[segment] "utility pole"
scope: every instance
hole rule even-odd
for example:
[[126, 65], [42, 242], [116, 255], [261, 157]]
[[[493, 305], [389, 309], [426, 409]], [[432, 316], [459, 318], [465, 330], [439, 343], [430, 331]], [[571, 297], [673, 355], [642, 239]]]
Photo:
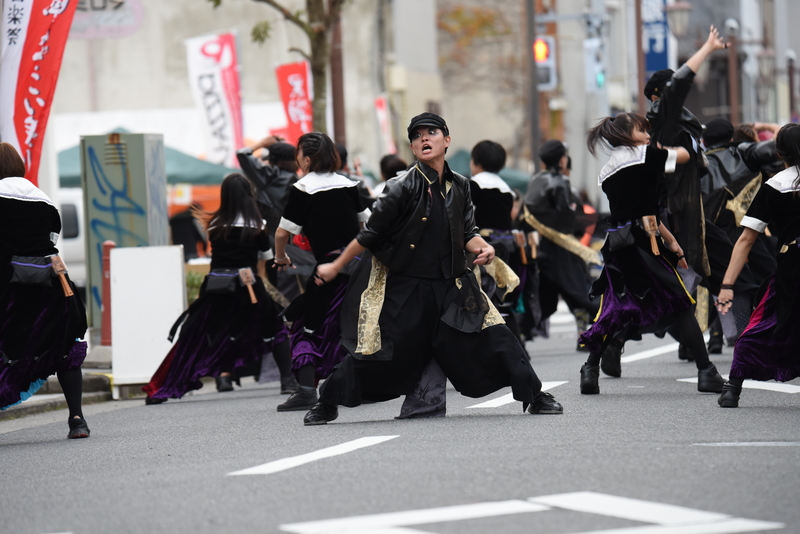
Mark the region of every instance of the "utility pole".
[[641, 0], [634, 0], [635, 8], [635, 35], [636, 43], [635, 47], [637, 63], [637, 111], [639, 115], [645, 116], [647, 111], [644, 93], [645, 82], [644, 78], [646, 70], [645, 63], [645, 59], [643, 49], [643, 35], [642, 28], [643, 24], [642, 17]]
[[528, 45], [527, 50], [529, 70], [529, 96], [528, 101], [530, 126], [531, 156], [534, 164], [534, 168], [538, 173], [539, 167], [539, 163], [538, 152], [540, 143], [539, 126], [539, 101], [538, 82], [535, 62], [533, 48], [536, 36], [535, 0], [526, 0], [527, 30]]
[[[331, 38], [332, 38], [330, 54], [331, 93], [333, 112], [333, 137], [335, 142], [347, 146], [346, 134], [343, 77], [342, 37], [341, 26], [341, 17], [337, 14], [332, 27]], [[329, 0], [329, 11], [331, 2], [333, 0]]]

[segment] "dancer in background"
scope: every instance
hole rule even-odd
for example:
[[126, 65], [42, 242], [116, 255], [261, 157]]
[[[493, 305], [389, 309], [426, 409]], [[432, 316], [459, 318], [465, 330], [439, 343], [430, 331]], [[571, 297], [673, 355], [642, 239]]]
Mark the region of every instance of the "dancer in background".
[[259, 257], [264, 258], [270, 251], [270, 239], [256, 204], [254, 187], [245, 176], [235, 173], [227, 176], [222, 183], [220, 208], [204, 220], [212, 247], [211, 270], [202, 284], [199, 297], [177, 320], [170, 333], [170, 341], [180, 326], [180, 336], [144, 390], [147, 394], [146, 404], [159, 404], [170, 398], [181, 398], [187, 391], [202, 388], [201, 377], [215, 376], [218, 391], [232, 391], [233, 374], [242, 369], [259, 369], [263, 355], [269, 352], [288, 351], [287, 333], [279, 318], [280, 308], [269, 296], [260, 278], [254, 275]]
[[719, 295], [717, 306], [721, 314], [730, 312], [734, 295], [733, 284], [748, 259], [748, 254], [759, 236], [769, 227], [781, 246], [776, 271], [764, 284], [748, 325], [735, 344], [729, 379], [725, 384], [717, 403], [722, 407], [731, 408], [738, 407], [744, 379], [788, 381], [800, 376], [800, 356], [798, 351], [800, 316], [800, 195], [800, 125], [790, 123], [780, 128], [775, 141], [777, 152], [787, 167], [762, 185], [741, 224], [744, 229], [734, 248]]
[[676, 269], [677, 265], [686, 266], [683, 251], [674, 237], [658, 219], [660, 193], [664, 185], [664, 174], [674, 172], [676, 164], [688, 162], [689, 154], [683, 147], [666, 149], [649, 146], [648, 121], [642, 116], [632, 113], [624, 113], [614, 117], [605, 118], [589, 131], [587, 142], [590, 151], [594, 156], [598, 145], [604, 144], [611, 148], [611, 158], [601, 171], [598, 181], [608, 199], [611, 214], [608, 237], [603, 247], [605, 264], [601, 277], [593, 284], [592, 297], [602, 296], [600, 313], [596, 321], [580, 340], [591, 352], [581, 371], [580, 391], [584, 394], [599, 394], [599, 359], [605, 346], [613, 338], [640, 339], [642, 333], [655, 331], [667, 325], [676, 324], [682, 340], [694, 354], [698, 372], [698, 392], [720, 392], [724, 381], [708, 358], [703, 336], [692, 310], [693, 301]]
[[[307, 133], [298, 139], [297, 162], [306, 175], [293, 186], [275, 238], [276, 255], [274, 261], [278, 269], [285, 270], [293, 264], [286, 252], [286, 246], [292, 234], [306, 236], [318, 265], [327, 264], [337, 259], [345, 247], [358, 233], [361, 225], [369, 216], [369, 209], [364, 208], [358, 186], [361, 182], [338, 173], [342, 163], [336, 147], [328, 136], [322, 133]], [[322, 286], [317, 285], [313, 277], [309, 279], [303, 294], [296, 298], [284, 312], [285, 319], [293, 323], [291, 329], [292, 368], [300, 385], [298, 390], [277, 407], [278, 411], [307, 410], [317, 403], [316, 383], [320, 380], [326, 378], [347, 352], [340, 345], [339, 311], [348, 284], [349, 274], [358, 262], [357, 257], [336, 279]]]
[[55, 276], [58, 250], [56, 246], [61, 229], [61, 221], [58, 211], [46, 194], [24, 178], [26, 170], [22, 159], [14, 147], [7, 143], [0, 143], [0, 410], [27, 399], [41, 387], [50, 375], [57, 374], [69, 411], [68, 421], [69, 429], [68, 438], [89, 438], [90, 431], [82, 413], [82, 378], [81, 365], [85, 359], [87, 346], [82, 339], [87, 329], [86, 312], [73, 284], [66, 274]]

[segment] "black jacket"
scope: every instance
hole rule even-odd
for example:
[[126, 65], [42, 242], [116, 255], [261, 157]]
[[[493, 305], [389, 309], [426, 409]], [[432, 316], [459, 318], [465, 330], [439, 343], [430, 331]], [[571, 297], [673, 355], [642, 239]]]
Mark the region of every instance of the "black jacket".
[[257, 193], [256, 200], [262, 217], [267, 221], [268, 231], [273, 237], [279, 224], [281, 216], [287, 204], [291, 186], [298, 180], [297, 174], [284, 170], [279, 167], [265, 164], [258, 158], [252, 155], [252, 150], [245, 148], [237, 151], [237, 158], [243, 173], [255, 186]]
[[575, 228], [576, 212], [572, 206], [576, 203], [572, 197], [570, 185], [565, 176], [561, 174], [556, 168], [547, 168], [536, 174], [529, 183], [524, 198], [524, 203], [532, 214], [543, 224], [562, 233], [572, 234]]
[[701, 185], [704, 198], [716, 190], [727, 187], [737, 189], [734, 194], [766, 168], [770, 168], [774, 163], [781, 162], [776, 152], [774, 140], [759, 142], [748, 142], [736, 144], [725, 143], [725, 144], [708, 147], [706, 153], [708, 164], [705, 175], [701, 179]]
[[660, 143], [665, 146], [680, 146], [697, 153], [697, 144], [693, 147], [682, 134], [687, 134], [697, 143], [702, 135], [703, 129], [699, 121], [684, 105], [685, 100], [692, 87], [695, 73], [685, 64], [675, 72], [658, 100], [652, 103], [646, 117], [651, 125], [651, 144]]
[[[414, 261], [425, 261], [426, 259], [415, 256], [415, 248], [426, 225], [431, 209], [429, 180], [438, 180], [437, 172], [418, 161], [407, 172], [387, 181], [382, 194], [374, 204], [371, 216], [356, 238], [359, 243], [370, 250], [374, 256], [393, 272], [403, 274]], [[471, 239], [479, 235], [474, 216], [474, 209], [471, 199], [468, 179], [451, 171], [445, 162], [444, 178], [453, 184], [445, 199], [445, 206], [449, 222], [452, 251], [452, 262], [451, 277], [461, 276], [468, 267], [464, 246]]]

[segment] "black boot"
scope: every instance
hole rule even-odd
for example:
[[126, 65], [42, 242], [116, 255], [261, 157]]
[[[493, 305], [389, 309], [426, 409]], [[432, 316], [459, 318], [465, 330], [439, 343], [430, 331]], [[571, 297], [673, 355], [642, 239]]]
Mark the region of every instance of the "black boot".
[[581, 373], [580, 390], [582, 394], [600, 394], [599, 385], [599, 365], [591, 366], [585, 363], [581, 368], [580, 375]]
[[290, 395], [288, 399], [284, 403], [277, 406], [277, 411], [281, 412], [288, 411], [292, 411], [307, 410], [312, 407], [318, 402], [316, 388], [313, 387], [299, 386], [298, 390]]
[[297, 391], [299, 387], [299, 384], [295, 378], [291, 373], [285, 376], [281, 376], [280, 381], [280, 394], [291, 394]]
[[678, 350], [678, 358], [681, 360], [688, 361], [690, 362], [695, 360], [694, 356], [684, 344], [680, 344]]
[[532, 404], [528, 406], [526, 411], [531, 414], [563, 414], [563, 406], [548, 392], [540, 392], [534, 397]]
[[617, 378], [621, 377], [621, 356], [624, 346], [624, 341], [616, 337], [615, 339], [611, 340], [601, 355], [601, 359], [600, 366], [603, 373], [609, 376]]
[[711, 331], [710, 338], [707, 344], [707, 349], [709, 354], [721, 354], [723, 347], [723, 333], [720, 331]]
[[216, 387], [218, 392], [226, 392], [233, 391], [233, 380], [232, 376], [228, 375], [226, 376], [222, 376], [216, 377]]
[[712, 363], [707, 369], [698, 370], [698, 384], [697, 388], [699, 392], [722, 393], [725, 380], [719, 374], [715, 366]]
[[320, 401], [311, 408], [304, 417], [304, 425], [307, 426], [322, 425], [334, 420], [338, 417], [338, 406], [321, 401]]
[[727, 380], [723, 386], [722, 393], [718, 399], [719, 406], [725, 408], [737, 408], [742, 388], [742, 386], [734, 384]]
[[86, 422], [83, 418], [79, 418], [75, 417], [68, 420], [69, 428], [68, 439], [88, 438], [90, 434], [90, 431]]

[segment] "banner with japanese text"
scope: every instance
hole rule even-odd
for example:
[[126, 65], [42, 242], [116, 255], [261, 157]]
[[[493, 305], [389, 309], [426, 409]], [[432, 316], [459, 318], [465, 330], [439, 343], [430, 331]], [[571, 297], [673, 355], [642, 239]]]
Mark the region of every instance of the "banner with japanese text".
[[240, 92], [239, 67], [235, 33], [202, 36], [186, 40], [189, 81], [195, 102], [204, 117], [207, 141], [206, 154], [207, 161], [231, 167], [238, 167], [236, 151], [243, 147], [242, 106]]
[[2, 86], [0, 93], [0, 141], [11, 143], [20, 153], [26, 163], [26, 178], [38, 185], [38, 174], [42, 145], [64, 51], [65, 45], [77, 4], [77, 0], [4, 0], [0, 30], [0, 82]]
[[311, 132], [313, 128], [313, 115], [311, 106], [309, 66], [306, 61], [276, 66], [276, 76], [287, 119], [286, 138], [289, 143], [296, 144], [298, 138], [305, 133]]

